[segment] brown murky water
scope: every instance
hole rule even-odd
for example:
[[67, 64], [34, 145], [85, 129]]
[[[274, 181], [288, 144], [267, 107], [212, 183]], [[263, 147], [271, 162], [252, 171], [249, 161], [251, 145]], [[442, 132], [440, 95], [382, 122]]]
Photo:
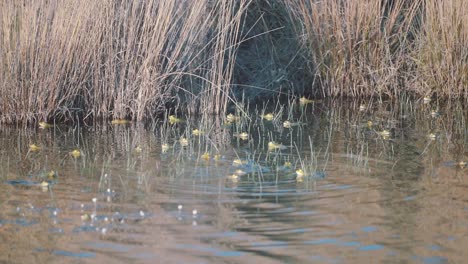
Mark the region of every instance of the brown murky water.
[[[58, 126], [45, 130], [1, 127], [0, 178], [0, 263], [312, 263], [464, 263], [468, 257], [468, 170], [460, 161], [468, 162], [468, 143], [467, 112], [459, 105], [439, 107], [440, 115], [430, 113], [437, 105], [421, 103], [396, 105], [378, 104], [368, 105], [360, 111], [357, 104], [329, 102], [308, 105], [305, 109], [297, 106], [276, 107], [273, 121], [263, 119], [254, 111], [229, 126], [219, 117], [188, 121], [172, 126], [164, 123], [145, 128], [140, 124], [93, 127], [74, 127]], [[294, 125], [290, 128], [283, 128], [283, 121], [289, 118]], [[75, 158], [69, 153], [78, 148], [81, 156]], [[181, 146], [180, 137], [188, 138], [188, 146]], [[193, 128], [199, 128], [204, 134], [192, 135]], [[161, 143], [168, 143], [170, 147], [165, 153], [162, 149]], [[296, 177], [298, 168], [306, 172], [303, 177]], [[269, 141], [274, 141], [278, 144], [268, 151]], [[39, 150], [30, 149], [29, 144], [37, 144]], [[247, 139], [239, 135], [248, 131]], [[41, 186], [44, 181], [50, 186]]]

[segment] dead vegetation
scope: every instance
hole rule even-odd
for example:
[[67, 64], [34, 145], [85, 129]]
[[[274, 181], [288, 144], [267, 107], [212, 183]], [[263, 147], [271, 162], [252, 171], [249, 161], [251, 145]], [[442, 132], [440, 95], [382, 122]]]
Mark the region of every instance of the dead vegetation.
[[468, 15], [465, 11], [468, 7], [465, 0], [367, 1], [351, 0], [347, 1], [289, 0], [282, 2], [263, 0], [212, 1], [208, 0], [184, 1], [161, 0], [139, 1], [128, 0], [112, 1], [97, 1], [59, 0], [43, 1], [21, 0], [0, 2], [0, 123], [26, 123], [44, 120], [88, 120], [129, 119], [141, 121], [154, 119], [155, 114], [162, 113], [168, 108], [183, 108], [190, 113], [225, 113], [229, 103], [242, 96], [249, 98], [264, 98], [274, 93], [304, 93], [320, 97], [337, 96], [398, 98], [403, 93], [425, 96], [452, 98], [468, 98]]

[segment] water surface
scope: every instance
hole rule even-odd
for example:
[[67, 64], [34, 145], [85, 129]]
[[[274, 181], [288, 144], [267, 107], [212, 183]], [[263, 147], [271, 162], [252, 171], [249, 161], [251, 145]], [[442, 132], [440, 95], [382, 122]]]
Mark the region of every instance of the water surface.
[[[226, 124], [223, 117], [194, 118], [175, 125], [162, 122], [148, 126], [140, 124], [89, 127], [58, 125], [50, 129], [1, 127], [0, 135], [1, 148], [0, 159], [0, 241], [0, 262], [17, 263], [308, 263], [375, 263], [463, 263], [468, 256], [468, 219], [467, 168], [458, 163], [468, 160], [467, 112], [459, 105], [442, 106], [426, 105], [421, 102], [402, 104], [371, 104], [361, 111], [356, 103], [319, 102], [305, 107], [285, 104], [267, 109], [276, 115], [272, 122], [261, 118], [262, 110], [244, 110], [249, 113], [233, 124]], [[180, 146], [180, 137], [187, 137], [189, 146]], [[288, 119], [296, 125], [284, 129], [283, 122]], [[271, 140], [282, 146], [268, 151]], [[307, 175], [297, 179], [297, 169], [303, 169]], [[69, 153], [78, 148], [81, 155], [75, 158]], [[191, 135], [194, 128], [204, 131], [202, 135]], [[441, 115], [432, 117], [430, 112], [437, 108]], [[240, 138], [240, 132], [248, 132], [248, 140]], [[36, 144], [40, 149], [32, 152], [29, 144]], [[162, 149], [163, 142], [171, 147], [166, 153]], [[388, 130], [391, 135], [383, 137], [382, 130]], [[40, 186], [45, 180], [50, 186]]]

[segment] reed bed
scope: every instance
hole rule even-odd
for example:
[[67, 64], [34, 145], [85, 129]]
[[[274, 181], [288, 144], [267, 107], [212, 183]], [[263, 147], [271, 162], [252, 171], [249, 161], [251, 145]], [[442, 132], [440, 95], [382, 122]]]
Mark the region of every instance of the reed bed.
[[415, 35], [415, 44], [411, 56], [414, 72], [411, 84], [417, 89], [429, 96], [435, 94], [450, 98], [457, 98], [461, 97], [468, 98], [468, 11], [468, 2], [463, 0], [454, 0], [444, 1], [426, 0], [422, 6], [419, 29]]
[[169, 104], [177, 105], [183, 103], [192, 111], [200, 106], [211, 112], [221, 112], [225, 110], [228, 98], [239, 27], [249, 1], [211, 1], [207, 0], [187, 1], [158, 0], [142, 1], [125, 0], [115, 1], [93, 1], [63, 0], [41, 1], [22, 0], [18, 1], [2, 1], [0, 8], [2, 12], [0, 19], [0, 81], [1, 121], [9, 123], [53, 119], [83, 119], [130, 118], [139, 121], [152, 116]]
[[404, 58], [407, 36], [418, 6], [418, 0], [411, 4], [404, 4], [408, 1], [361, 1], [357, 0], [343, 1], [336, 0], [328, 1], [302, 0], [288, 0], [287, 5], [299, 19], [299, 26], [302, 31], [301, 39], [305, 47], [309, 52], [309, 57], [315, 68], [315, 76], [312, 88], [320, 87], [314, 93], [324, 96], [361, 96], [386, 95], [394, 97], [398, 93], [399, 73], [405, 62]]
[[54, 0], [44, 1], [21, 0], [0, 2], [0, 122], [25, 124], [37, 121], [98, 120], [119, 119], [140, 121], [153, 120], [167, 112], [178, 113], [181, 107], [187, 113], [227, 113], [231, 101], [239, 108], [238, 98], [245, 96], [242, 100], [262, 99], [273, 94], [293, 96], [303, 93], [321, 97], [341, 96], [401, 99], [401, 94], [411, 94], [420, 97], [468, 98], [468, 16], [465, 11], [468, 6], [465, 0], [417, 0], [413, 1], [395, 0], [370, 1], [350, 0], [286, 0], [282, 2], [267, 0], [207, 0], [185, 1], [160, 0], [138, 1], [133, 0], [103, 1]]
[[353, 0], [347, 1], [287, 0], [285, 5], [297, 18], [298, 37], [309, 53], [308, 58], [314, 69], [310, 87], [306, 92], [322, 96], [341, 96], [364, 97], [374, 96], [396, 98], [404, 92], [421, 96], [438, 96], [452, 98], [467, 98], [468, 88], [467, 82], [468, 76], [467, 15], [464, 11], [468, 7], [466, 1], [461, 0], [437, 1], [433, 0], [399, 1], [365, 1]]

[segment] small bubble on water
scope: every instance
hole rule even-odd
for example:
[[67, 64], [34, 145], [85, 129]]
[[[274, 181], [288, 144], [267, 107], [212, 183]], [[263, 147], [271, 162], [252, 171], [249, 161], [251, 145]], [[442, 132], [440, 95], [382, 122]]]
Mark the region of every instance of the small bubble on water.
[[107, 190], [107, 193], [111, 193], [111, 189], [109, 187]]
[[92, 202], [95, 203], [97, 202], [97, 198], [92, 198]]
[[84, 204], [82, 204], [80, 206], [82, 210], [84, 208]]
[[107, 228], [102, 228], [101, 232], [102, 234], [106, 234], [107, 232]]
[[196, 217], [198, 215], [198, 211], [195, 209], [193, 209], [192, 213], [193, 217]]
[[21, 210], [21, 208], [20, 207], [16, 207], [16, 212], [20, 212]]
[[197, 221], [192, 221], [192, 226], [197, 226]]
[[144, 217], [145, 215], [144, 211], [142, 210], [141, 209], [139, 213], [141, 217]]
[[183, 207], [180, 203], [177, 208], [178, 208], [179, 211], [182, 210]]
[[106, 222], [110, 221], [109, 220], [108, 217], [105, 217], [104, 220]]
[[54, 210], [53, 213], [54, 216], [57, 216], [58, 212], [57, 210]]

